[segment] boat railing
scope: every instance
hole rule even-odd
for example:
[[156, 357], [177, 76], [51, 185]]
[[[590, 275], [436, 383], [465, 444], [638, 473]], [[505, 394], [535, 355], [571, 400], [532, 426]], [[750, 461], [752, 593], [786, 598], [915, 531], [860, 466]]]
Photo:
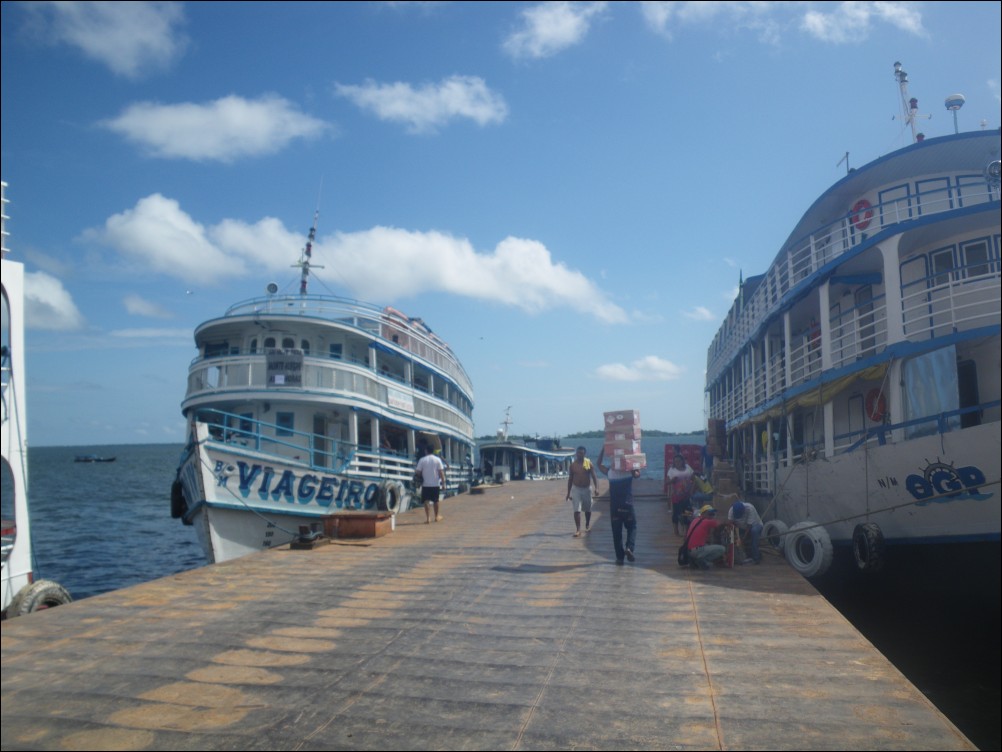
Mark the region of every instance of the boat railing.
[[332, 471], [336, 473], [346, 472], [357, 450], [357, 445], [323, 436], [296, 430], [277, 424], [219, 410], [207, 410], [197, 412], [195, 419], [208, 426], [209, 434], [213, 440], [267, 454], [271, 454], [307, 464], [313, 469]]
[[843, 310], [830, 318], [830, 350], [833, 367], [840, 367], [881, 351], [887, 346], [887, 312], [885, 295], [879, 295], [857, 306]]
[[316, 357], [304, 359], [300, 384], [281, 386], [269, 384], [266, 358], [261, 355], [234, 356], [230, 355], [195, 361], [189, 370], [186, 402], [201, 396], [258, 390], [289, 394], [292, 389], [305, 392], [342, 394], [348, 397], [361, 397], [395, 410], [447, 424], [459, 431], [472, 434], [472, 418], [466, 406], [413, 388], [410, 392], [399, 387], [408, 385], [396, 381], [390, 386], [388, 377], [376, 375], [367, 365]]
[[1002, 298], [999, 261], [996, 259], [938, 272], [904, 285], [902, 293], [902, 312], [905, 337], [911, 341], [919, 341], [952, 333], [999, 323]]
[[421, 322], [390, 314], [384, 309], [364, 302], [333, 296], [310, 295], [278, 295], [254, 298], [234, 304], [225, 312], [224, 317], [271, 315], [282, 315], [315, 318], [360, 331], [364, 336], [376, 338], [410, 353], [434, 365], [454, 380], [468, 393], [472, 393], [472, 382], [462, 365], [446, 343], [436, 336]]
[[818, 228], [787, 245], [785, 250], [770, 267], [765, 278], [752, 294], [742, 302], [740, 310], [734, 318], [728, 317], [714, 341], [708, 359], [708, 373], [715, 373], [734, 358], [760, 325], [780, 304], [788, 293], [812, 274], [840, 256], [866, 241], [882, 229], [904, 222], [998, 200], [998, 193], [982, 179], [971, 175], [969, 183], [958, 177], [957, 182], [937, 190], [915, 191], [905, 196], [896, 196], [871, 207], [874, 214], [870, 225], [861, 231], [852, 221], [848, 214]]

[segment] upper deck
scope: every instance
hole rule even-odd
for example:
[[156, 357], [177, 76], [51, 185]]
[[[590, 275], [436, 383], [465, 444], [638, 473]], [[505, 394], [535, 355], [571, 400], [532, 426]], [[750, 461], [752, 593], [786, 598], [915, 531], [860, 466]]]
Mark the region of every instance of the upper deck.
[[833, 186], [808, 209], [761, 280], [747, 296], [738, 297], [708, 350], [707, 383], [712, 383], [771, 320], [803, 297], [854, 255], [895, 234], [912, 227], [993, 210], [991, 204], [999, 202], [999, 187], [986, 177], [986, 166], [999, 160], [1000, 140], [998, 130], [931, 139], [905, 148], [852, 172]]

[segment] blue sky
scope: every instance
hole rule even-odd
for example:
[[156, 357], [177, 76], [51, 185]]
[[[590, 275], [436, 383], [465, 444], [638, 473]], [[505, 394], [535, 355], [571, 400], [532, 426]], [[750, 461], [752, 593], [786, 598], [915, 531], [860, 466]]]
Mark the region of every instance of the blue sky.
[[185, 428], [179, 412], [196, 325], [275, 283], [285, 292], [297, 290], [296, 263], [317, 206], [320, 214], [312, 291], [353, 297], [422, 317], [459, 355], [475, 384], [477, 435], [493, 433], [510, 404], [515, 433], [563, 433], [600, 428], [603, 410], [639, 409], [644, 427], [685, 432], [703, 426], [706, 348], [734, 298], [739, 276], [763, 273], [807, 206], [845, 173], [844, 154], [854, 168], [910, 143], [892, 63], [902, 61], [928, 137], [954, 132], [945, 97], [964, 93], [960, 130], [1000, 127], [1000, 3], [551, 2], [547, 3], [2, 3], [2, 177], [8, 184], [9, 246], [28, 271], [28, 419], [32, 445], [182, 442]]

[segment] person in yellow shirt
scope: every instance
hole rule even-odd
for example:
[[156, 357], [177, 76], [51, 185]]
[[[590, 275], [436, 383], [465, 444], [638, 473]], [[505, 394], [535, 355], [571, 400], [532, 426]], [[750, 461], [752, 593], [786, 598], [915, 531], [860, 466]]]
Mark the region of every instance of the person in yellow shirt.
[[585, 517], [585, 532], [590, 532], [590, 523], [592, 507], [592, 498], [591, 489], [594, 485], [595, 494], [598, 494], [598, 480], [593, 463], [586, 458], [586, 448], [580, 445], [576, 450], [575, 460], [569, 465], [569, 472], [566, 499], [571, 502], [576, 529], [573, 537], [581, 537], [581, 514], [583, 510]]

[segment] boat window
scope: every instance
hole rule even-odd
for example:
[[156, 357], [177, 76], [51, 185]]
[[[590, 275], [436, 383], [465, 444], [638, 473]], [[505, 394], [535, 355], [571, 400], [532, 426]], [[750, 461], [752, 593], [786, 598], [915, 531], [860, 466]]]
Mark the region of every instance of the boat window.
[[282, 347], [285, 349], [295, 349], [295, 343], [293, 338], [289, 337], [285, 337], [282, 341]]
[[205, 343], [205, 356], [206, 358], [223, 356], [229, 353], [229, 344], [226, 340], [222, 342], [212, 343]]
[[309, 340], [303, 339], [301, 342], [301, 348], [306, 356], [310, 354], [310, 344]]
[[991, 267], [989, 263], [989, 247], [987, 239], [982, 239], [977, 241], [964, 244], [961, 247], [961, 254], [964, 268], [963, 276], [968, 278], [981, 276], [991, 273]]
[[960, 197], [959, 206], [969, 206], [988, 201], [990, 197], [984, 175], [977, 175], [961, 175], [956, 178], [957, 186], [957, 192]]
[[916, 201], [919, 215], [926, 213], [935, 213], [945, 211], [952, 208], [952, 197], [949, 178], [938, 178], [934, 179], [916, 181], [917, 194]]
[[331, 343], [329, 346], [329, 356], [334, 359], [342, 360], [343, 350], [343, 345], [340, 343]]
[[931, 254], [932, 266], [932, 271], [934, 276], [933, 285], [936, 286], [947, 284], [951, 278], [951, 273], [956, 267], [954, 259], [954, 245], [949, 247], [935, 251]]
[[273, 337], [269, 337], [264, 340], [264, 349], [274, 349], [276, 346], [276, 339]]
[[276, 433], [277, 436], [292, 436], [294, 429], [294, 413], [290, 412], [276, 412], [276, 424], [277, 428]]
[[913, 357], [904, 362], [902, 368], [902, 379], [904, 403], [904, 420], [908, 422], [924, 418], [932, 419], [904, 428], [908, 438], [936, 434], [939, 429], [939, 416], [944, 413], [955, 413], [947, 419], [949, 429], [960, 428], [960, 420], [956, 412], [959, 408], [959, 388], [955, 345]]
[[256, 354], [257, 352], [258, 341], [256, 337], [250, 340], [249, 349], [250, 354]]

